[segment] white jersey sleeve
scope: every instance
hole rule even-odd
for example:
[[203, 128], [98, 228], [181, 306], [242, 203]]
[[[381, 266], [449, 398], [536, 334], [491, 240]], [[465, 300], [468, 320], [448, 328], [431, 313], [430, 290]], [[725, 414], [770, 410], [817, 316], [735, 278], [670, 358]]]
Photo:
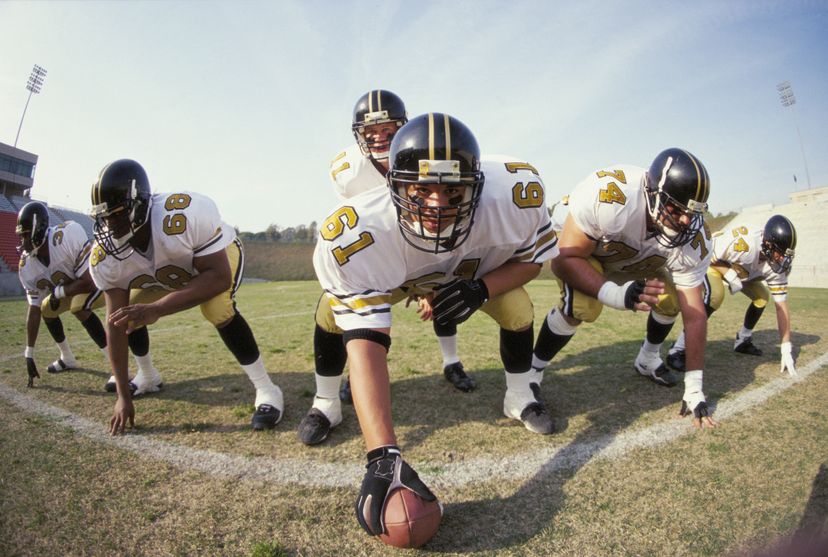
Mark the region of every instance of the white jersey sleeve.
[[340, 199], [345, 200], [366, 191], [385, 185], [386, 183], [384, 174], [379, 171], [371, 160], [363, 154], [357, 144], [353, 144], [337, 155], [331, 162], [329, 176]]

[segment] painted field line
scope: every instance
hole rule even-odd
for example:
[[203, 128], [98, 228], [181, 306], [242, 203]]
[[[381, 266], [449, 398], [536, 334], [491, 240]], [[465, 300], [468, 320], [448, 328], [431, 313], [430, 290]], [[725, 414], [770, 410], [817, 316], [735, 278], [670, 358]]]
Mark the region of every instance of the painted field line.
[[[343, 463], [323, 463], [311, 459], [259, 457], [245, 457], [192, 448], [135, 434], [112, 437], [105, 426], [30, 397], [0, 382], [0, 397], [22, 410], [42, 416], [95, 442], [133, 452], [142, 456], [160, 460], [181, 468], [197, 470], [215, 476], [283, 484], [295, 484], [317, 487], [352, 487], [358, 485], [364, 470], [363, 461]], [[592, 460], [618, 458], [637, 448], [652, 447], [667, 443], [694, 432], [689, 419], [672, 419], [645, 428], [601, 437], [589, 442], [578, 442], [563, 446], [546, 448], [508, 457], [480, 457], [453, 463], [414, 463], [416, 467], [430, 469], [423, 476], [432, 487], [460, 487], [472, 482], [481, 483], [500, 480], [521, 481], [537, 475], [579, 467]], [[798, 378], [782, 377], [715, 405], [715, 419], [724, 421], [767, 400], [771, 397], [802, 381], [828, 363], [828, 353], [820, 356], [799, 370]]]

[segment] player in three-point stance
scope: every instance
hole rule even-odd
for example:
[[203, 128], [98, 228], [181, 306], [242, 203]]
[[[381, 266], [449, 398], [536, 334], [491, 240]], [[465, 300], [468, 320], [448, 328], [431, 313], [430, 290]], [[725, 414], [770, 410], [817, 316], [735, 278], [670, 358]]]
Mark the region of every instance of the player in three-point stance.
[[[244, 256], [242, 246], [232, 227], [222, 221], [215, 202], [195, 192], [151, 193], [149, 181], [143, 167], [134, 160], [122, 159], [110, 163], [102, 169], [92, 189], [92, 200], [96, 243], [91, 254], [91, 273], [96, 285], [106, 293], [111, 366], [116, 379], [118, 397], [111, 423], [111, 433], [119, 433], [134, 420], [134, 409], [126, 373], [126, 335], [136, 328], [155, 323], [159, 318], [199, 305], [203, 316], [214, 325], [225, 344], [240, 364], [256, 389], [255, 412], [252, 418], [253, 430], [274, 428], [283, 416], [283, 397], [281, 391], [268, 376], [254, 336], [246, 321], [236, 309], [235, 294], [242, 280]], [[140, 392], [153, 392], [162, 386], [160, 374], [144, 375], [139, 372], [133, 380]]]
[[[705, 280], [705, 305], [709, 316], [720, 307], [724, 299], [725, 285], [731, 294], [741, 292], [752, 300], [745, 313], [742, 329], [735, 334], [734, 350], [738, 353], [760, 356], [763, 352], [751, 342], [753, 331], [771, 296], [775, 304], [780, 342], [780, 371], [796, 376], [795, 361], [792, 353], [790, 313], [787, 302], [788, 278], [791, 271], [796, 245], [796, 233], [793, 223], [783, 215], [774, 215], [766, 223], [763, 229], [750, 225], [737, 226], [713, 235], [713, 258]], [[683, 332], [669, 351], [667, 361], [669, 365], [679, 370], [685, 370], [685, 336]]]
[[[314, 268], [327, 296], [327, 316], [319, 325], [343, 334], [347, 352], [354, 403], [366, 445], [368, 465], [356, 506], [357, 521], [371, 536], [383, 532], [382, 515], [387, 493], [401, 485], [432, 501], [434, 497], [410, 466], [403, 462], [391, 418], [391, 402], [387, 355], [391, 342], [391, 306], [412, 294], [427, 295], [433, 292], [433, 318], [440, 323], [461, 323], [480, 308], [500, 325], [500, 349], [507, 385], [503, 408], [505, 415], [520, 421], [533, 432], [551, 433], [552, 420], [531, 386], [533, 306], [523, 285], [538, 275], [542, 263], [557, 254], [557, 239], [545, 207], [543, 183], [533, 166], [510, 157], [482, 157], [473, 133], [460, 121], [446, 114], [430, 113], [413, 118], [398, 131], [391, 145], [387, 189], [375, 188], [344, 203], [323, 222], [314, 255]], [[341, 414], [327, 414], [315, 401], [313, 410], [333, 426], [341, 420]]]
[[684, 373], [685, 390], [680, 414], [693, 413], [696, 426], [713, 425], [702, 389], [706, 325], [702, 283], [712, 254], [710, 237], [703, 220], [710, 188], [707, 171], [696, 157], [684, 150], [673, 148], [664, 151], [655, 158], [649, 169], [628, 165], [613, 165], [592, 173], [576, 187], [570, 195], [559, 246], [560, 254], [551, 264], [561, 290], [561, 302], [550, 311], [541, 327], [534, 351], [533, 366], [541, 380], [544, 368], [573, 336], [581, 323], [595, 321], [605, 305], [613, 308], [649, 311], [646, 338], [633, 365], [638, 372], [660, 385], [671, 387], [678, 381], [660, 358], [660, 348], [680, 312], [688, 333], [687, 351], [688, 371]]

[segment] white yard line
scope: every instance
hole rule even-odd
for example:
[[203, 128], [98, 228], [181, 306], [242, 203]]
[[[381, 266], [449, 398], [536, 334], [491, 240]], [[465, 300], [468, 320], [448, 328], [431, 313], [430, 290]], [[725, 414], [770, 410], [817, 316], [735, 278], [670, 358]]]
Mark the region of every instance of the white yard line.
[[[210, 475], [275, 483], [330, 487], [351, 487], [358, 484], [364, 469], [362, 462], [325, 463], [310, 459], [267, 457], [245, 457], [192, 448], [136, 434], [112, 437], [105, 426], [33, 398], [0, 382], [0, 397], [23, 410], [52, 420], [95, 442], [131, 451], [142, 456], [157, 459], [182, 468], [198, 470]], [[429, 462], [436, 469], [422, 474], [433, 487], [459, 487], [475, 482], [487, 482], [500, 480], [519, 481], [538, 475], [582, 466], [590, 460], [622, 457], [637, 448], [652, 447], [670, 442], [694, 431], [689, 420], [672, 419], [645, 428], [604, 436], [588, 442], [580, 442], [501, 457], [480, 457], [453, 463]], [[802, 381], [828, 363], [828, 353], [820, 356], [799, 370], [799, 376], [794, 378], [783, 376], [766, 384], [723, 401], [715, 406], [715, 419], [725, 421]]]

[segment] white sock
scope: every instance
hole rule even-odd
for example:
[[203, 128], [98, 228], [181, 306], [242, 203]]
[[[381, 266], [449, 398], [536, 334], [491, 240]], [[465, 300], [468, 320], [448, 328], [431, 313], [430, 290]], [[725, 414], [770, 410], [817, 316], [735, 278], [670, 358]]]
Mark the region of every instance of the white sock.
[[266, 370], [261, 356], [251, 364], [241, 366], [246, 374], [257, 390], [267, 390], [275, 387]]
[[542, 375], [545, 368], [549, 362], [548, 360], [542, 360], [533, 353], [532, 362], [532, 369], [541, 374]]
[[443, 358], [443, 367], [461, 361], [457, 355], [457, 334], [445, 337], [437, 337], [441, 350]]
[[647, 352], [651, 354], [659, 354], [662, 343], [657, 344], [653, 344], [649, 342], [646, 338], [642, 346], [642, 351]]
[[67, 341], [66, 338], [63, 342], [57, 343], [57, 345], [60, 351], [60, 358], [66, 363], [70, 363], [75, 361], [74, 355]]
[[740, 339], [744, 339], [752, 337], [752, 333], [753, 331], [752, 329], [748, 329], [743, 326], [739, 332], [738, 335]]
[[669, 350], [671, 354], [676, 352], [685, 350], [685, 333], [683, 330], [674, 343], [673, 347]]
[[332, 376], [322, 376], [316, 372], [315, 376], [316, 386], [316, 396], [325, 399], [335, 399], [339, 400], [339, 390], [341, 385], [342, 375]]
[[138, 373], [141, 373], [143, 371], [148, 372], [154, 369], [152, 362], [151, 354], [149, 352], [143, 356], [134, 356], [134, 358], [138, 367]]
[[520, 391], [524, 391], [531, 393], [530, 385], [534, 380], [536, 374], [530, 370], [522, 373], [510, 373], [505, 371], [507, 390]]

